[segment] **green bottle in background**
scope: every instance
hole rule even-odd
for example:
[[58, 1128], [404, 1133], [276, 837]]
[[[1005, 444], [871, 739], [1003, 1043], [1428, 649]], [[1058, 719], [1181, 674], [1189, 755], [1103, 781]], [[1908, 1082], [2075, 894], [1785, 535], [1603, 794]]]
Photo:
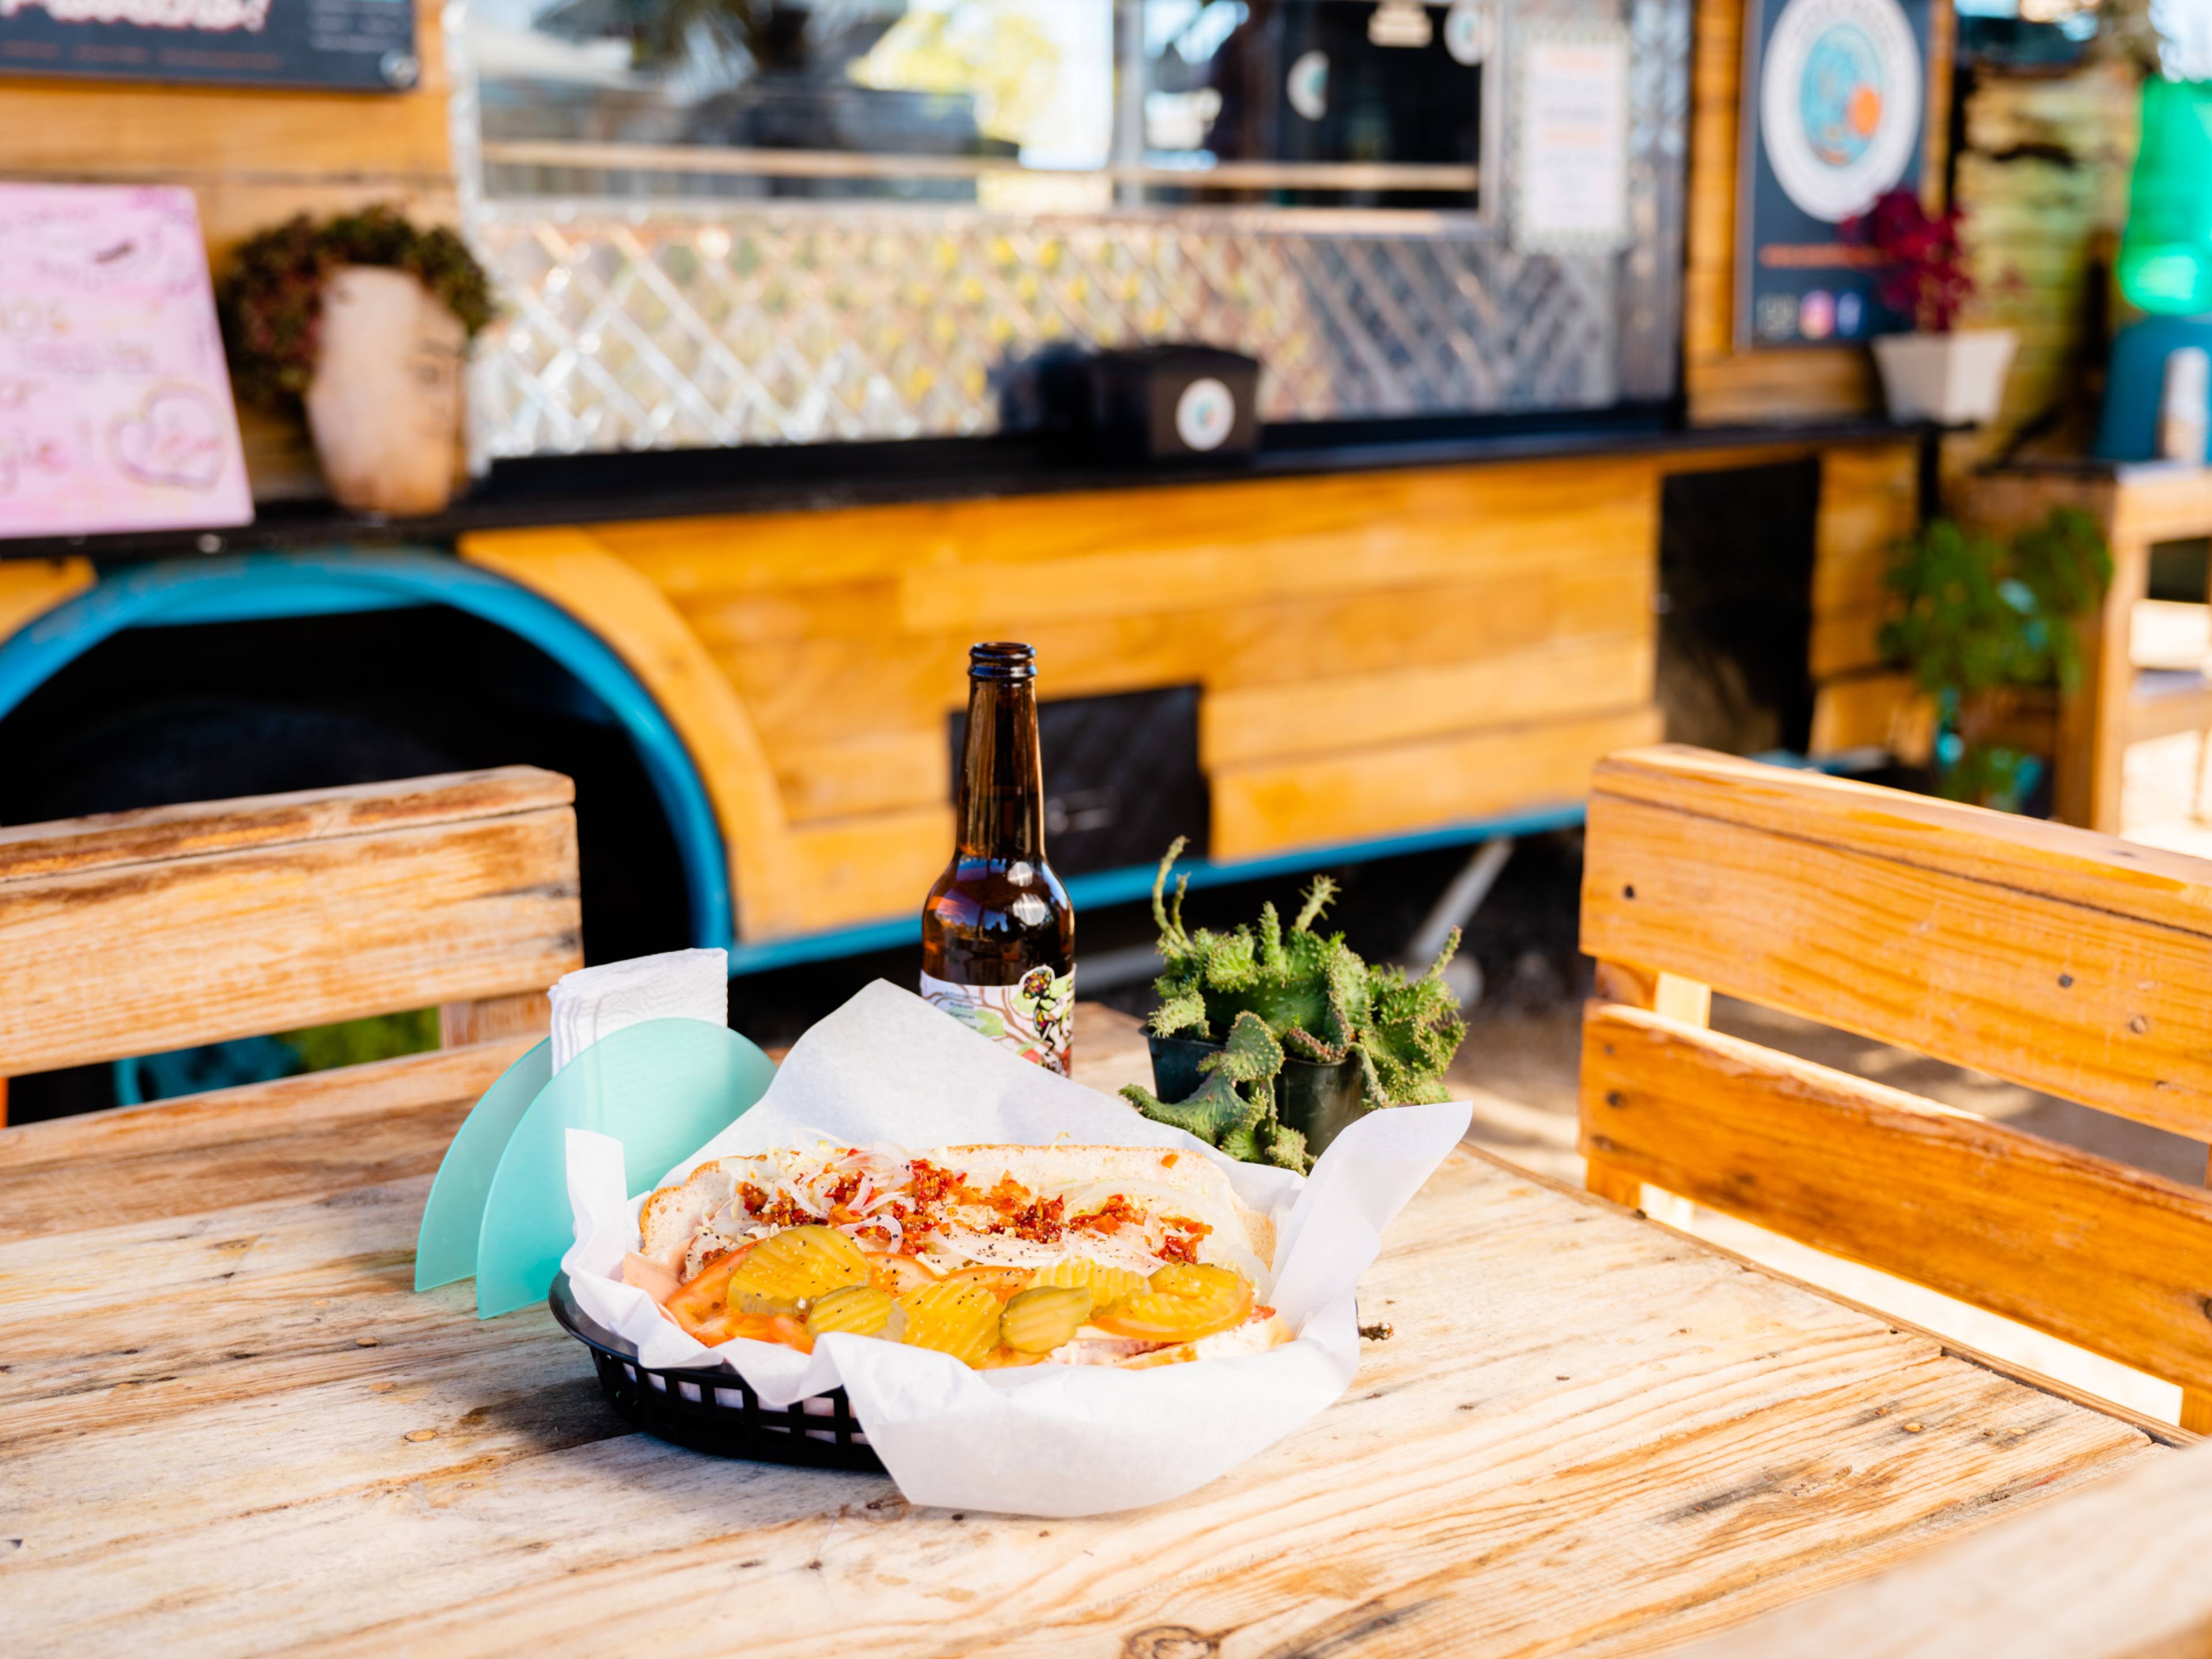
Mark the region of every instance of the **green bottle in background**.
[[2129, 215], [2117, 258], [2117, 276], [2127, 301], [2148, 313], [2189, 317], [2212, 312], [2212, 82], [2152, 77], [2143, 87], [2140, 145], [2131, 181]]

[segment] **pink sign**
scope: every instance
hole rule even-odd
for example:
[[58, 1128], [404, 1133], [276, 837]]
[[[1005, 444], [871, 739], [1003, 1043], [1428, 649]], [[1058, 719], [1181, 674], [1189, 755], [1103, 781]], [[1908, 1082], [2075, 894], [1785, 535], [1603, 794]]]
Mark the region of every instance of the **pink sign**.
[[194, 198], [182, 188], [0, 184], [0, 538], [235, 526], [252, 522], [252, 508]]

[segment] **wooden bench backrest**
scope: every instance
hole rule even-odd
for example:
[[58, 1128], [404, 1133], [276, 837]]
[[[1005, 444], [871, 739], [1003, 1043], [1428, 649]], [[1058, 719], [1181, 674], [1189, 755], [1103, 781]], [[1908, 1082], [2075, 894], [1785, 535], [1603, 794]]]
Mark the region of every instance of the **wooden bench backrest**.
[[573, 783], [557, 774], [520, 767], [318, 791], [195, 804], [0, 829], [0, 1077], [118, 1059], [333, 1021], [441, 1006], [447, 1045], [543, 1027], [544, 988], [582, 962]]
[[2185, 1385], [2185, 1424], [2212, 1429], [2212, 1199], [2203, 1192], [1704, 1028], [1713, 989], [2201, 1139], [2212, 1139], [2212, 863], [2077, 830], [1677, 746], [1618, 753], [1595, 769], [1588, 824], [1581, 942], [1600, 962], [1598, 994], [1584, 1018], [1580, 1132], [1592, 1189], [1632, 1205], [1645, 1182], [1829, 1251], [1896, 1273]]

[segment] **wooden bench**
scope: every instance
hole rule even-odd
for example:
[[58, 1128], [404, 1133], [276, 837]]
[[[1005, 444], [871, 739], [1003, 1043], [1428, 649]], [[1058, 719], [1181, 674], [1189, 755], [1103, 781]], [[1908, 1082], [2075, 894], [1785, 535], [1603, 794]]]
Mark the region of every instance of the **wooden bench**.
[[0, 830], [0, 1075], [20, 1075], [436, 1005], [447, 1048], [542, 1034], [547, 1023], [546, 986], [581, 963], [574, 787], [563, 775], [520, 767], [332, 789], [165, 807]]
[[2212, 1196], [2149, 1174], [1706, 1029], [1711, 993], [1721, 991], [2197, 1139], [2212, 1138], [2212, 863], [2081, 830], [1676, 746], [1612, 756], [1593, 775], [1582, 906], [1582, 946], [1599, 961], [1597, 997], [1585, 1014], [1579, 1115], [1590, 1189], [1632, 1206], [1646, 1182], [1841, 1256], [1889, 1271], [2184, 1386], [2183, 1426], [2212, 1431]]

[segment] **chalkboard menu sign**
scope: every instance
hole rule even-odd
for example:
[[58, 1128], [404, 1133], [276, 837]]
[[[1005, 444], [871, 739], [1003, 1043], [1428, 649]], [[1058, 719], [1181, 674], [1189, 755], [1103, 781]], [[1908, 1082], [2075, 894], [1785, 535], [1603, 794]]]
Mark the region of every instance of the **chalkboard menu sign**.
[[0, 0], [0, 74], [402, 92], [414, 85], [419, 74], [412, 0]]
[[1923, 163], [1930, 0], [1751, 0], [1747, 10], [1740, 176], [1735, 341], [1740, 349], [1845, 343], [1911, 326], [1880, 303], [1864, 251], [1843, 243], [1837, 227], [1899, 184], [1917, 185]]

